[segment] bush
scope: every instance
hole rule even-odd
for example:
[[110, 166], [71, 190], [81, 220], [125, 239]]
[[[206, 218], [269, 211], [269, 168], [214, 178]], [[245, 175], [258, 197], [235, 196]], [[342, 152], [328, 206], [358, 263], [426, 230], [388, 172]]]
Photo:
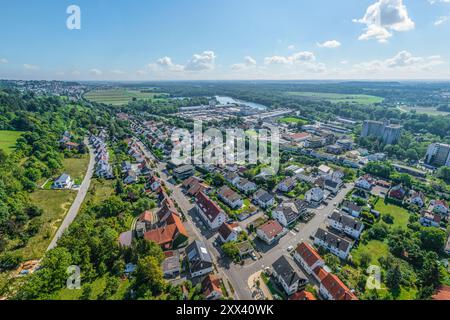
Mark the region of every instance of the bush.
[[0, 256], [0, 270], [4, 271], [7, 270], [12, 270], [18, 268], [21, 263], [24, 259], [19, 255], [20, 254], [8, 252]]

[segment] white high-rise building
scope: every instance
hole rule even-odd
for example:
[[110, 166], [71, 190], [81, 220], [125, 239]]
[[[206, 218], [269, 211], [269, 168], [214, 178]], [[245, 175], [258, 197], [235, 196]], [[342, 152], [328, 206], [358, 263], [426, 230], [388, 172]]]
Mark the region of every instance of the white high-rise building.
[[450, 145], [446, 144], [438, 143], [434, 143], [429, 146], [427, 152], [425, 159], [425, 163], [437, 167], [446, 166], [450, 166]]

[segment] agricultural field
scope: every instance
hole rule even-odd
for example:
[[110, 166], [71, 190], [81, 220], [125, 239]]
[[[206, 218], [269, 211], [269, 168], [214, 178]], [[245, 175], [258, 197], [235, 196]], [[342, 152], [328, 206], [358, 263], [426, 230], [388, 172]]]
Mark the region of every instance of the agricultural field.
[[369, 105], [383, 102], [385, 100], [380, 97], [370, 95], [356, 94], [346, 94], [330, 93], [308, 92], [288, 92], [287, 94], [292, 96], [296, 96], [303, 97], [308, 100], [323, 100], [338, 104], [343, 103], [358, 104], [365, 105]]
[[14, 149], [15, 144], [17, 140], [23, 133], [23, 132], [18, 131], [0, 130], [0, 149], [6, 152], [6, 154], [10, 154]]
[[423, 107], [415, 107], [399, 106], [398, 109], [403, 112], [410, 112], [414, 111], [419, 114], [425, 114], [433, 116], [445, 115], [449, 115], [450, 113], [443, 111], [436, 110], [438, 109], [434, 107], [427, 107], [429, 108]]
[[84, 97], [88, 100], [99, 103], [102, 103], [110, 105], [117, 106], [125, 105], [130, 102], [134, 99], [141, 100], [153, 100], [157, 96], [165, 95], [164, 93], [148, 92], [144, 92], [137, 90], [113, 89], [108, 90], [101, 90], [91, 91], [87, 93]]

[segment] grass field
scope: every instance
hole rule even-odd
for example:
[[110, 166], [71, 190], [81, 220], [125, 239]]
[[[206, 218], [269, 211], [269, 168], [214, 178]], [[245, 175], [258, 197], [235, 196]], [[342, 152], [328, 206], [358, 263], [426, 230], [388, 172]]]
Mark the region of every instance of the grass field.
[[37, 190], [30, 194], [31, 202], [44, 210], [44, 211], [42, 216], [33, 218], [39, 220], [41, 225], [37, 234], [30, 238], [26, 246], [22, 248], [18, 249], [18, 251], [23, 257], [26, 260], [41, 258], [48, 246], [70, 207], [76, 196], [76, 192], [68, 190]]
[[[79, 300], [82, 294], [82, 290], [73, 290], [65, 288], [55, 293], [51, 300]], [[89, 300], [96, 300], [100, 294], [102, 294], [106, 286], [106, 277], [103, 277], [96, 280], [91, 284], [92, 290]], [[129, 280], [124, 280], [120, 282], [119, 287], [117, 291], [109, 300], [123, 300], [128, 288], [130, 284]]]
[[76, 183], [81, 183], [86, 173], [89, 161], [89, 156], [90, 155], [87, 154], [83, 155], [79, 158], [66, 158], [63, 160], [64, 172], [70, 175], [72, 179], [74, 179]]
[[405, 112], [417, 111], [415, 112], [419, 114], [436, 115], [449, 115], [450, 113], [448, 112], [442, 111], [438, 111], [437, 108], [432, 107], [428, 108], [422, 107], [412, 107], [400, 106], [402, 107], [397, 107], [400, 111]]
[[355, 263], [360, 264], [360, 260], [362, 253], [366, 253], [370, 254], [371, 258], [371, 264], [375, 265], [379, 265], [378, 259], [382, 257], [387, 257], [389, 252], [389, 246], [384, 242], [373, 240], [365, 244], [360, 244], [356, 249], [351, 252], [352, 256]]
[[86, 94], [85, 98], [91, 101], [100, 103], [109, 104], [115, 106], [125, 105], [133, 100], [133, 98], [144, 100], [151, 100], [155, 98], [155, 96], [164, 95], [163, 93], [146, 92], [142, 92], [138, 90], [112, 89], [108, 90], [101, 90], [91, 91]]
[[381, 103], [384, 99], [380, 97], [368, 95], [356, 94], [345, 94], [329, 93], [307, 92], [289, 92], [286, 94], [293, 96], [298, 96], [303, 97], [310, 100], [323, 100], [338, 104], [339, 103], [348, 103], [368, 105], [377, 103]]
[[15, 144], [17, 140], [23, 133], [24, 132], [16, 131], [0, 130], [0, 149], [6, 152], [6, 154], [10, 154], [14, 149]]
[[285, 117], [278, 120], [280, 123], [295, 124], [300, 124], [304, 125], [308, 123], [306, 120], [294, 117]]
[[410, 215], [407, 210], [401, 207], [392, 204], [388, 204], [384, 203], [383, 199], [380, 199], [376, 204], [374, 209], [378, 211], [383, 215], [390, 214], [394, 217], [394, 222], [393, 226], [397, 226], [401, 227], [406, 228], [409, 221], [409, 219]]

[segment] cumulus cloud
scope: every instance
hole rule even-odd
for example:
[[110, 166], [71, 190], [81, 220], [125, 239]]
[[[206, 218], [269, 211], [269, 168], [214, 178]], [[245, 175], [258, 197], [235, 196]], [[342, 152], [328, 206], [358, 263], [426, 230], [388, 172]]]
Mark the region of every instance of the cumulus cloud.
[[36, 65], [29, 64], [25, 64], [23, 65], [24, 69], [29, 70], [36, 70], [40, 68]]
[[263, 60], [266, 65], [275, 64], [290, 65], [303, 62], [308, 62], [315, 61], [316, 59], [313, 53], [308, 51], [302, 51], [293, 54], [289, 56], [275, 56], [267, 57]]
[[239, 63], [232, 65], [232, 69], [235, 70], [242, 70], [252, 68], [256, 66], [257, 64], [256, 60], [254, 59], [250, 56], [246, 56], [245, 58], [244, 56], [244, 61], [243, 63]]
[[192, 71], [201, 71], [210, 70], [214, 69], [216, 56], [214, 52], [212, 51], [204, 51], [203, 53], [199, 54], [194, 54], [190, 61], [189, 61], [185, 67], [185, 70]]
[[322, 43], [317, 43], [317, 46], [325, 48], [337, 48], [341, 46], [341, 43], [339, 41], [335, 40], [330, 40]]
[[156, 63], [158, 66], [164, 69], [166, 69], [170, 71], [182, 71], [184, 70], [184, 66], [175, 64], [173, 63], [171, 58], [166, 56], [157, 60]]
[[91, 75], [96, 76], [102, 75], [104, 73], [100, 70], [95, 68], [93, 70], [92, 68], [89, 72]]
[[118, 69], [113, 69], [115, 70], [111, 70], [111, 73], [115, 75], [123, 75], [126, 73], [122, 70]]
[[9, 61], [8, 60], [4, 58], [0, 58], [0, 64], [7, 64]]
[[353, 22], [364, 24], [366, 25], [365, 31], [360, 35], [359, 40], [366, 40], [375, 39], [381, 42], [386, 42], [393, 35], [393, 31], [398, 32], [405, 32], [414, 29], [415, 24], [409, 16], [408, 11], [402, 0], [379, 0], [368, 7], [363, 18], [359, 19], [354, 19]]
[[444, 23], [450, 19], [450, 16], [442, 16], [438, 18], [434, 23], [435, 26], [438, 26]]
[[295, 45], [291, 44], [293, 45], [289, 45], [288, 48], [290, 50], [294, 50], [295, 49]]
[[426, 70], [430, 69], [435, 66], [442, 64], [443, 62], [439, 55], [435, 55], [426, 57], [422, 57], [414, 56], [410, 52], [406, 51], [401, 51], [391, 58], [384, 60], [375, 60], [354, 65], [354, 69], [361, 71], [378, 71], [399, 69], [422, 70]]

